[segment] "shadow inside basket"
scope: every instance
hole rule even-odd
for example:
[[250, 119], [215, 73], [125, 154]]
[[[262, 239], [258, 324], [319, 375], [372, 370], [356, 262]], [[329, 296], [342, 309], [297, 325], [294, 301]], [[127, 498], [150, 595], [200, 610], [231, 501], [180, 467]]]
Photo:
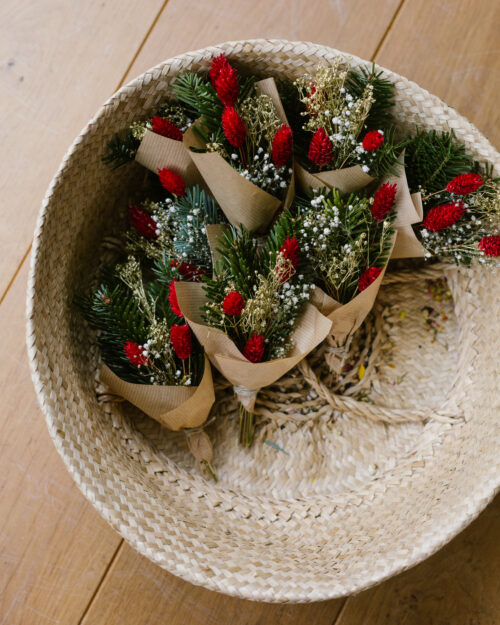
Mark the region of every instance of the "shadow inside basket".
[[[257, 406], [260, 422], [251, 449], [243, 449], [237, 445], [238, 418], [232, 388], [219, 376], [217, 398], [207, 430], [214, 444], [214, 461], [220, 487], [233, 489], [243, 493], [288, 499], [318, 495], [337, 496], [348, 491], [358, 491], [411, 457], [420, 445], [438, 438], [448, 423], [422, 418], [409, 421], [403, 417], [400, 423], [388, 423], [382, 412], [393, 410], [403, 415], [418, 411], [431, 414], [443, 408], [453, 384], [459, 352], [459, 331], [450, 287], [438, 267], [426, 277], [418, 271], [406, 271], [389, 274], [370, 316], [354, 336], [339, 377], [330, 372], [328, 343], [323, 344], [308, 357], [308, 364], [321, 384], [334, 395], [353, 399], [359, 410], [338, 410], [318, 394], [303, 376], [303, 369], [297, 368], [276, 384], [260, 392]], [[172, 462], [193, 476], [199, 474], [199, 467], [189, 451], [184, 433], [169, 431], [128, 403], [105, 402], [103, 406], [128, 452], [160, 480], [168, 480]], [[363, 414], [363, 407], [369, 409], [370, 417]]]

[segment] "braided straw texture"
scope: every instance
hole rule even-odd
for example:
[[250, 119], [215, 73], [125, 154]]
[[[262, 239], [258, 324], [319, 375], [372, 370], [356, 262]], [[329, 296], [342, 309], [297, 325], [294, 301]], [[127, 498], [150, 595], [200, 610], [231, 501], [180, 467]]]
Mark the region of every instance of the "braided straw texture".
[[[274, 40], [232, 42], [175, 57], [148, 71], [113, 95], [76, 139], [49, 188], [38, 219], [28, 291], [28, 346], [34, 382], [52, 439], [81, 490], [110, 524], [136, 549], [162, 567], [190, 582], [235, 596], [271, 602], [306, 602], [353, 594], [420, 561], [446, 543], [488, 504], [500, 483], [500, 432], [498, 379], [500, 289], [491, 269], [444, 269], [454, 301], [442, 304], [448, 319], [435, 337], [423, 320], [421, 309], [429, 303], [425, 279], [433, 270], [388, 274], [365, 332], [377, 329], [370, 341], [376, 358], [365, 383], [366, 403], [333, 405], [323, 398], [312, 420], [294, 413], [293, 404], [316, 405], [323, 386], [314, 386], [314, 357], [281, 385], [264, 391], [257, 407], [262, 418], [271, 416], [277, 404], [282, 412], [260, 426], [251, 450], [237, 449], [233, 399], [223, 390], [209, 432], [214, 442], [219, 484], [205, 481], [191, 460], [182, 434], [168, 432], [124, 404], [97, 401], [95, 378], [98, 355], [92, 336], [71, 304], [75, 291], [85, 287], [96, 270], [103, 236], [111, 227], [129, 192], [144, 174], [135, 163], [112, 174], [99, 160], [112, 133], [151, 112], [163, 100], [173, 79], [184, 70], [205, 68], [220, 53], [264, 75], [296, 77], [341, 54], [350, 65], [358, 66], [366, 62], [323, 46]], [[434, 96], [404, 78], [386, 71], [397, 85], [396, 115], [403, 127], [451, 128], [478, 159], [491, 161], [500, 175], [500, 155], [471, 124]], [[297, 393], [293, 384], [304, 386], [303, 374], [313, 387]], [[391, 425], [385, 422], [390, 415], [400, 415]]]

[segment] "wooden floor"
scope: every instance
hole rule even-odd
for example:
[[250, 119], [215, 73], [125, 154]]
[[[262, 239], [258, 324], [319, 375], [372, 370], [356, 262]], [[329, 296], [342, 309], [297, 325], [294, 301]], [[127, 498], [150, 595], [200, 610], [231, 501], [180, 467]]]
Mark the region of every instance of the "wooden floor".
[[464, 114], [495, 144], [500, 147], [500, 0], [1, 0], [0, 7], [0, 184], [2, 200], [0, 218], [0, 342], [2, 348], [0, 382], [3, 409], [0, 416], [0, 625], [84, 624], [89, 625], [226, 625], [382, 625], [500, 625], [500, 498], [496, 499], [476, 521], [441, 552], [419, 566], [371, 590], [349, 599], [299, 606], [264, 605], [226, 597], [190, 585], [166, 573], [132, 550], [98, 515], [76, 488], [51, 442], [30, 381], [24, 342], [24, 311], [28, 258], [37, 211], [47, 186], [69, 144], [104, 100], [123, 84], [151, 66], [177, 53], [228, 40], [259, 37], [314, 41], [371, 59], [418, 82]]

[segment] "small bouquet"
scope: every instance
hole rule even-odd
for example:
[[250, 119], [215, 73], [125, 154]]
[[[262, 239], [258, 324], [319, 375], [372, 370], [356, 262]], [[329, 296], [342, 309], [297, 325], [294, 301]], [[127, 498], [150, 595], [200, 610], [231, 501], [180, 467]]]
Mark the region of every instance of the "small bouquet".
[[[100, 372], [100, 379], [116, 394], [126, 399], [146, 414], [171, 430], [196, 428], [205, 423], [215, 399], [210, 364], [199, 344], [177, 309], [169, 303], [170, 281], [177, 279], [177, 269], [169, 264], [157, 270], [162, 279], [145, 282], [138, 259], [130, 256], [126, 262], [108, 271], [100, 287], [88, 296], [79, 299], [79, 304], [90, 325], [98, 331], [97, 337], [103, 363]], [[198, 461], [215, 477], [211, 464], [211, 445], [205, 441], [203, 445], [197, 444], [197, 450], [204, 449]]]
[[183, 135], [194, 121], [182, 104], [173, 101], [169, 101], [159, 108], [156, 114], [150, 118], [134, 122], [128, 129], [114, 134], [108, 145], [102, 160], [114, 170], [135, 159], [140, 164], [157, 174], [162, 169], [173, 169], [191, 185], [199, 183], [201, 178], [188, 152], [183, 145]]
[[319, 66], [314, 76], [304, 76], [295, 81], [295, 93], [289, 88], [284, 90], [285, 107], [295, 126], [301, 124], [300, 132], [296, 131], [296, 151], [297, 155], [296, 172], [298, 182], [306, 191], [323, 187], [336, 188], [344, 192], [357, 191], [394, 169], [402, 145], [395, 144], [393, 131], [391, 127], [394, 85], [373, 68], [370, 73], [364, 68], [350, 72], [338, 58], [329, 67]]
[[338, 189], [313, 193], [312, 197], [298, 200], [300, 228], [299, 232], [304, 251], [312, 266], [317, 284], [313, 292], [312, 303], [332, 321], [331, 334], [337, 346], [341, 349], [361, 324], [372, 307], [379, 289], [394, 243], [395, 234], [394, 223], [395, 218], [394, 205], [397, 187], [386, 183], [379, 188], [373, 197], [367, 197], [361, 194], [341, 194]]
[[463, 145], [457, 143], [452, 132], [439, 133], [419, 130], [408, 144], [406, 164], [410, 189], [420, 197], [423, 205], [423, 221], [418, 232], [427, 257], [435, 255], [452, 258], [456, 264], [470, 265], [473, 259], [483, 264], [499, 264], [500, 250], [500, 181], [492, 178], [491, 173], [481, 164], [475, 161], [467, 154]]
[[235, 227], [243, 226], [248, 231], [265, 232], [280, 207], [289, 207], [293, 199], [294, 191], [292, 159], [293, 147], [292, 132], [287, 122], [274, 80], [270, 78], [257, 82], [251, 77], [244, 79], [222, 54], [213, 60], [207, 77], [194, 73], [183, 74], [175, 81], [173, 88], [178, 98], [198, 119], [184, 135], [184, 143], [191, 152], [191, 157], [229, 221]]
[[292, 368], [329, 334], [331, 322], [308, 303], [311, 286], [311, 273], [299, 240], [293, 233], [294, 221], [285, 213], [271, 232], [264, 248], [259, 248], [256, 240], [245, 230], [238, 234], [235, 230], [224, 235], [219, 251], [220, 257], [214, 277], [205, 280], [203, 285], [180, 283], [176, 285], [178, 305], [213, 364], [232, 383], [240, 404], [239, 443], [249, 447], [253, 439], [254, 423], [253, 409], [258, 390], [276, 381]]

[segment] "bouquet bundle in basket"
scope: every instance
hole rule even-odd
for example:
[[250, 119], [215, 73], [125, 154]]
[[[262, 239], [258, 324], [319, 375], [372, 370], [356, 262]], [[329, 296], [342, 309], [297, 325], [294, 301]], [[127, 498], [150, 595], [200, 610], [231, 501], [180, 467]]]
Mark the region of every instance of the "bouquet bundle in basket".
[[[372, 308], [391, 258], [450, 257], [457, 263], [497, 263], [500, 256], [500, 184], [486, 167], [472, 159], [451, 133], [419, 131], [410, 136], [397, 126], [392, 116], [394, 85], [374, 69], [348, 70], [339, 60], [291, 83], [241, 72], [223, 55], [215, 58], [207, 70], [180, 75], [171, 86], [174, 97], [155, 115], [114, 136], [104, 157], [113, 167], [134, 159], [158, 174], [148, 181], [147, 198], [128, 206], [129, 226], [97, 289], [80, 302], [88, 320], [97, 330], [102, 359], [101, 378], [113, 391], [171, 429], [193, 430], [207, 422], [214, 400], [211, 364], [229, 381], [239, 402], [239, 443], [250, 446], [255, 428], [255, 407], [259, 390], [277, 382], [326, 339], [338, 357], [327, 361], [333, 375], [339, 375], [352, 337]], [[197, 456], [211, 471], [211, 451]], [[295, 177], [302, 190], [295, 196]]]

